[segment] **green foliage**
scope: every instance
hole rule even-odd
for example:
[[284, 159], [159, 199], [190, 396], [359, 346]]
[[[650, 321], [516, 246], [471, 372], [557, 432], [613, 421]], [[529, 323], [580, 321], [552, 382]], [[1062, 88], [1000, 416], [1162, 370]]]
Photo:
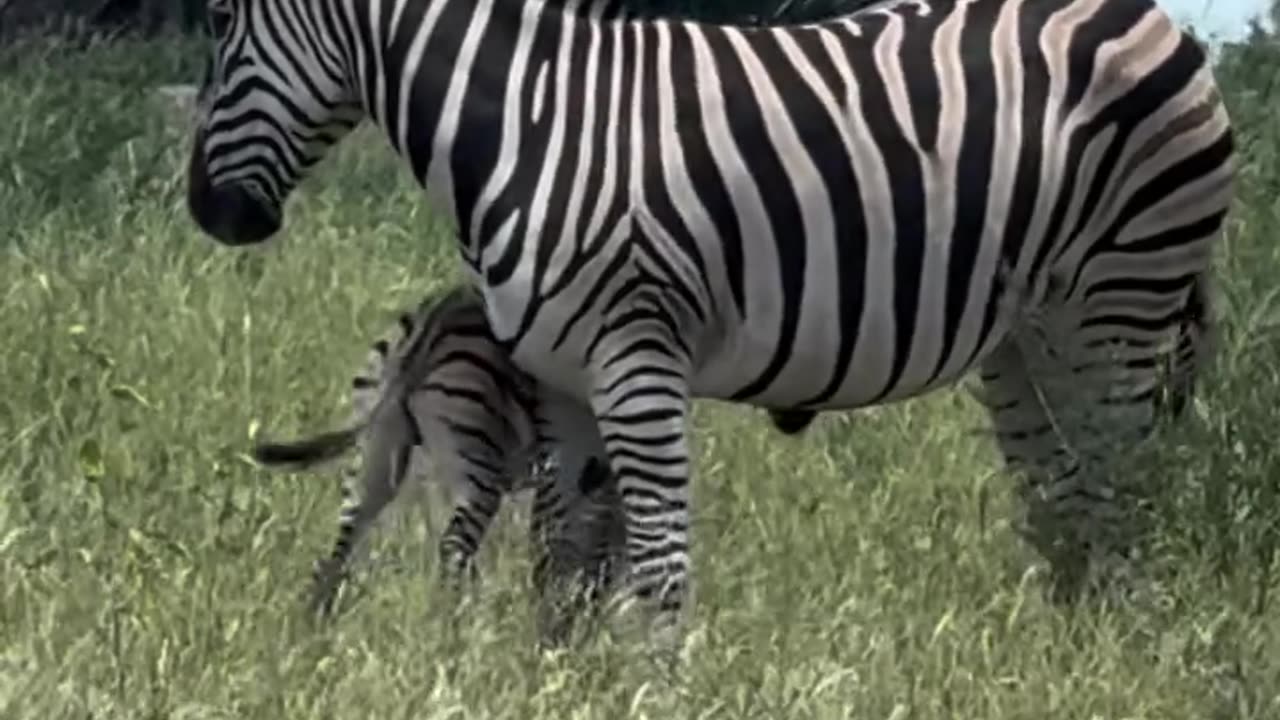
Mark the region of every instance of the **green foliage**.
[[[0, 99], [8, 118], [0, 144], [0, 204], [5, 210], [5, 236], [0, 236], [0, 244], [27, 236], [48, 213], [70, 213], [86, 218], [86, 222], [117, 220], [110, 206], [120, 206], [121, 196], [133, 199], [166, 189], [155, 186], [163, 173], [172, 181], [176, 169], [160, 162], [163, 146], [143, 140], [154, 137], [163, 129], [164, 117], [154, 110], [153, 84], [164, 82], [184, 82], [196, 76], [203, 57], [196, 45], [189, 43], [147, 44], [128, 41], [91, 45], [85, 50], [71, 50], [61, 40], [29, 38], [0, 47]], [[97, 181], [111, 167], [128, 166], [127, 177], [115, 172], [114, 178], [131, 183], [128, 187], [107, 186]]]
[[[1241, 42], [1225, 44], [1221, 50], [1217, 71], [1220, 81], [1236, 90], [1231, 107], [1231, 117], [1234, 125], [1241, 129], [1239, 140], [1240, 154], [1251, 161], [1243, 169], [1250, 181], [1243, 186], [1244, 202], [1254, 206], [1272, 205], [1280, 194], [1280, 166], [1275, 157], [1277, 148], [1266, 141], [1276, 124], [1276, 108], [1280, 95], [1280, 25], [1274, 17], [1272, 30], [1268, 30], [1259, 22], [1255, 21], [1247, 38]], [[1272, 16], [1280, 16], [1280, 1], [1272, 6]]]
[[1273, 440], [1280, 379], [1276, 288], [1280, 127], [1267, 119], [1276, 56], [1242, 60], [1225, 49], [1220, 74], [1241, 133], [1241, 197], [1219, 256], [1223, 348], [1186, 425], [1168, 431], [1134, 459], [1134, 480], [1155, 488], [1148, 553], [1159, 580], [1145, 600], [1065, 614], [1043, 604], [1027, 552], [1009, 529], [1008, 489], [974, 403], [961, 390], [861, 413], [825, 417], [801, 440], [783, 440], [747, 409], [708, 403], [696, 411], [696, 612], [682, 677], [673, 678], [626, 643], [606, 636], [586, 643], [579, 657], [534, 652], [520, 518], [505, 517], [483, 553], [485, 582], [465, 613], [452, 614], [434, 583], [433, 553], [406, 521], [380, 537], [360, 598], [330, 627], [314, 628], [298, 614], [312, 558], [327, 549], [339, 498], [332, 477], [267, 475], [244, 458], [251, 426], [289, 434], [333, 422], [345, 414], [346, 382], [371, 339], [400, 307], [458, 276], [449, 227], [431, 216], [383, 141], [363, 132], [325, 164], [290, 206], [290, 228], [274, 247], [234, 253], [200, 235], [184, 214], [181, 177], [188, 138], [164, 124], [149, 87], [198, 77], [199, 45], [174, 42], [98, 47], [75, 53], [44, 45], [39, 64], [2, 56], [0, 114], [16, 132], [0, 133], [1, 298], [0, 435], [0, 718], [225, 718], [409, 717], [544, 718], [684, 717], [949, 718], [1274, 718], [1280, 710], [1280, 628], [1275, 600], [1280, 452]]
[[0, 0], [0, 35], [28, 35], [54, 31], [69, 31], [74, 35], [86, 29], [105, 31], [133, 30], [151, 34], [165, 28], [193, 29], [203, 24], [208, 0]]

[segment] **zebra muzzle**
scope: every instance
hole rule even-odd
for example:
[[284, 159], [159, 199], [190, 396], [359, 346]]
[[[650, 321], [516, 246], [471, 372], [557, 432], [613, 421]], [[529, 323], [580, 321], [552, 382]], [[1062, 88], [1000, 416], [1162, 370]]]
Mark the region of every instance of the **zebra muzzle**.
[[187, 202], [190, 214], [201, 230], [224, 245], [239, 246], [261, 243], [276, 233], [281, 227], [280, 214], [268, 207], [244, 186], [238, 183], [212, 184], [210, 179], [203, 149], [203, 133], [199, 133], [192, 149], [189, 161]]

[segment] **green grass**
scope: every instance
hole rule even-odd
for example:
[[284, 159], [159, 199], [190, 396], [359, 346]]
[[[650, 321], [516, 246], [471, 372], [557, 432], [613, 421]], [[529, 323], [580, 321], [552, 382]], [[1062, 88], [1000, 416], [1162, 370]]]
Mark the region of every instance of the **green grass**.
[[434, 581], [434, 547], [411, 512], [382, 534], [359, 598], [331, 627], [310, 626], [299, 610], [312, 559], [328, 548], [339, 498], [332, 475], [268, 475], [243, 458], [253, 424], [281, 434], [319, 428], [345, 417], [345, 383], [394, 310], [457, 278], [447, 225], [425, 215], [420, 197], [379, 141], [366, 135], [345, 146], [296, 197], [285, 237], [268, 249], [235, 253], [198, 234], [183, 209], [184, 134], [167, 126], [147, 87], [198, 77], [199, 52], [177, 44], [71, 50], [26, 46], [0, 54], [0, 338], [0, 718], [619, 718], [624, 717], [897, 718], [1280, 718], [1280, 637], [1273, 558], [1280, 526], [1276, 432], [1280, 366], [1275, 289], [1280, 270], [1280, 131], [1255, 85], [1226, 85], [1242, 135], [1242, 197], [1220, 256], [1223, 347], [1189, 424], [1163, 435], [1136, 475], [1161, 490], [1146, 513], [1153, 529], [1147, 551], [1162, 583], [1146, 602], [1061, 612], [1042, 601], [1033, 558], [1010, 530], [1009, 488], [976, 405], [963, 389], [858, 414], [826, 416], [802, 440], [781, 439], [755, 410], [706, 403], [696, 409], [696, 608], [679, 676], [649, 662], [636, 647], [600, 635], [575, 654], [541, 655], [534, 650], [520, 519], [506, 516], [484, 551], [484, 587], [462, 613], [452, 613]]

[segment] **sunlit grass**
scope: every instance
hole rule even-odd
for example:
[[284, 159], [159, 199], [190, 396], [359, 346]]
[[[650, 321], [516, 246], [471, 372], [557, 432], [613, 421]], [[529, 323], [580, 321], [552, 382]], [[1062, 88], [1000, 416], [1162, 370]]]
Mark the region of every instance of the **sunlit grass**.
[[6, 339], [0, 364], [0, 702], [1, 718], [633, 717], [892, 718], [1280, 718], [1280, 634], [1273, 595], [1280, 454], [1274, 442], [1280, 367], [1277, 339], [1277, 130], [1254, 95], [1232, 109], [1245, 134], [1242, 200], [1221, 255], [1223, 347], [1189, 425], [1167, 433], [1139, 475], [1161, 489], [1152, 507], [1151, 561], [1161, 570], [1159, 591], [1142, 603], [1064, 613], [1042, 602], [1033, 558], [1010, 530], [1009, 490], [975, 404], [962, 389], [858, 414], [825, 416], [802, 439], [782, 439], [755, 411], [707, 402], [696, 410], [695, 611], [684, 661], [675, 675], [604, 634], [572, 654], [541, 656], [534, 650], [522, 525], [503, 521], [483, 553], [483, 589], [461, 612], [451, 614], [434, 580], [434, 546], [412, 514], [392, 526], [347, 610], [330, 627], [311, 627], [299, 610], [312, 559], [329, 546], [338, 499], [334, 476], [269, 475], [243, 459], [252, 423], [282, 434], [315, 429], [343, 418], [348, 377], [395, 310], [458, 278], [449, 229], [425, 214], [424, 204], [379, 140], [363, 133], [328, 163], [291, 206], [289, 231], [272, 247], [241, 253], [219, 247], [196, 231], [182, 208], [185, 140], [146, 88], [194, 78], [199, 55], [176, 45], [103, 47], [81, 55], [52, 48], [40, 63], [0, 58], [0, 113], [17, 132], [0, 133], [0, 335]]

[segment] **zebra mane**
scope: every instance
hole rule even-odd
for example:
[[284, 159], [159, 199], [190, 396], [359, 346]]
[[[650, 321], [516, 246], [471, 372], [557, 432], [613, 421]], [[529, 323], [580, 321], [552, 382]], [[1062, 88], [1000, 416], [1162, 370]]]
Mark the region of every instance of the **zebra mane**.
[[[663, 15], [647, 7], [638, 7], [634, 1], [630, 2], [626, 0], [541, 0], [546, 7], [561, 10], [569, 10], [575, 15], [581, 17], [594, 16], [604, 19], [636, 19], [658, 17]], [[535, 0], [524, 0], [527, 2]]]

